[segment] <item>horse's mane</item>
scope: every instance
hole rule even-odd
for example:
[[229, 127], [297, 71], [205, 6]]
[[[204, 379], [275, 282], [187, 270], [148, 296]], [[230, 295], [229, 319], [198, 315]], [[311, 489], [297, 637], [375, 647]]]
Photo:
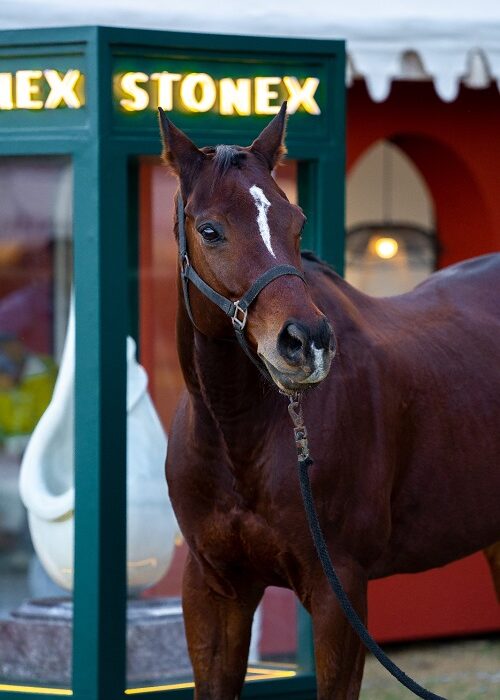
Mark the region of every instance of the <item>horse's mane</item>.
[[301, 253], [301, 257], [305, 260], [316, 264], [320, 268], [321, 272], [329, 277], [337, 283], [344, 282], [343, 278], [338, 274], [330, 264], [324, 261], [317, 256], [313, 251], [309, 250], [302, 250]]

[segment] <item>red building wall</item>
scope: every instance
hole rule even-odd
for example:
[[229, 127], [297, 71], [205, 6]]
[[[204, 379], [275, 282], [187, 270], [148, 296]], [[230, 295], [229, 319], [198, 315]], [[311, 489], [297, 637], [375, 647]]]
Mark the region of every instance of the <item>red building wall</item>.
[[379, 139], [387, 139], [395, 143], [412, 159], [429, 186], [435, 205], [438, 232], [442, 249], [439, 265], [444, 266], [465, 258], [500, 249], [500, 134], [500, 96], [496, 86], [486, 90], [473, 90], [462, 88], [456, 101], [447, 104], [437, 96], [430, 82], [395, 82], [388, 100], [379, 104], [371, 102], [363, 82], [358, 82], [348, 91], [347, 138], [347, 165], [348, 171], [362, 154]]
[[[445, 266], [466, 258], [500, 249], [500, 96], [496, 85], [486, 90], [461, 89], [458, 100], [446, 104], [437, 96], [430, 82], [395, 83], [388, 99], [379, 105], [371, 101], [363, 82], [357, 82], [348, 92], [347, 139], [347, 165], [348, 171], [372, 144], [381, 139], [390, 140], [409, 156], [421, 173], [429, 188], [435, 206], [436, 224], [440, 245], [439, 266]], [[484, 557], [478, 554], [443, 568], [412, 576], [397, 576], [371, 583], [369, 593], [369, 627], [379, 641], [387, 641], [488, 632], [500, 629], [500, 610]], [[500, 288], [493, 292], [500, 299]]]

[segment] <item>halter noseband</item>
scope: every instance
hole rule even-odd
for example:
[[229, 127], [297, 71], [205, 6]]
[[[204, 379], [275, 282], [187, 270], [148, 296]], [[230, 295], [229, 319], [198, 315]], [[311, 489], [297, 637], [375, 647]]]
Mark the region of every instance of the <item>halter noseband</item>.
[[301, 271], [290, 265], [280, 265], [272, 267], [255, 280], [251, 286], [240, 299], [234, 302], [218, 293], [198, 275], [189, 261], [185, 225], [185, 215], [182, 195], [179, 191], [177, 198], [178, 228], [178, 239], [181, 281], [186, 309], [192, 324], [196, 329], [189, 298], [189, 282], [195, 285], [201, 293], [219, 307], [231, 320], [236, 337], [242, 349], [265, 378], [272, 383], [272, 379], [266, 367], [252, 352], [247, 342], [244, 331], [246, 325], [249, 307], [263, 289], [276, 278], [287, 275], [299, 276], [306, 284], [305, 277]]

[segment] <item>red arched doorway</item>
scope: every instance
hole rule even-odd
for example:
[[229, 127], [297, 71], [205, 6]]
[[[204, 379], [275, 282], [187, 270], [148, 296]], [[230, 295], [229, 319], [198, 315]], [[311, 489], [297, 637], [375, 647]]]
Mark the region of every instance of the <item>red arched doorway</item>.
[[348, 172], [367, 149], [379, 140], [390, 140], [405, 152], [420, 171], [430, 190], [436, 210], [436, 226], [441, 237], [442, 252], [439, 264], [443, 266], [466, 258], [500, 249], [500, 178], [498, 164], [500, 160], [500, 142], [498, 138], [498, 125], [500, 121], [500, 95], [495, 84], [485, 90], [472, 90], [462, 86], [458, 97], [453, 103], [445, 103], [436, 94], [431, 82], [395, 82], [387, 101], [375, 104], [370, 98], [362, 81], [356, 81], [348, 92], [347, 111], [347, 160]]

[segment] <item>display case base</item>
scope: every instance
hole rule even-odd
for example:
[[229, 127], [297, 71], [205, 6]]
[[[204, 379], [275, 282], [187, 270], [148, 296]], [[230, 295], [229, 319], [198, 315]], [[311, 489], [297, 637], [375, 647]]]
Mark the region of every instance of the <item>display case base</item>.
[[[51, 683], [60, 686], [71, 686], [73, 605], [71, 599], [53, 598], [26, 602], [0, 621], [0, 677], [14, 682]], [[176, 598], [129, 600], [127, 610], [127, 683], [133, 685], [141, 683], [151, 684], [192, 675], [186, 644], [180, 599]]]

